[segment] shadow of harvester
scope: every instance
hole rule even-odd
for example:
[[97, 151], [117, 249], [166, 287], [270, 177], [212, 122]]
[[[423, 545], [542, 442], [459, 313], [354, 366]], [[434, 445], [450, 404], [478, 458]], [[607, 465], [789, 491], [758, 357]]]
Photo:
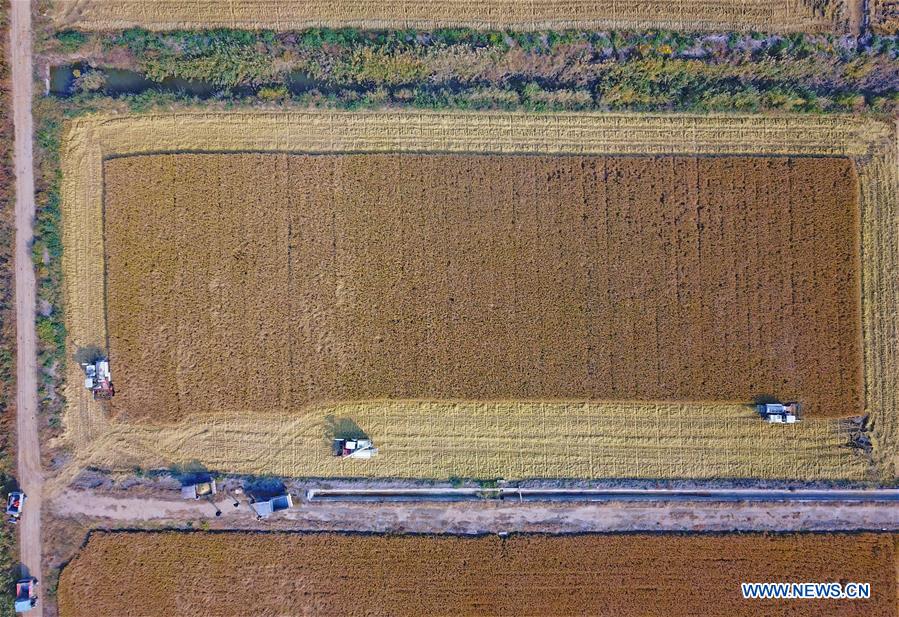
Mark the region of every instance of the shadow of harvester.
[[354, 420], [346, 417], [336, 417], [332, 415], [325, 416], [324, 429], [324, 437], [329, 445], [336, 439], [356, 440], [365, 439], [369, 439], [369, 437]]

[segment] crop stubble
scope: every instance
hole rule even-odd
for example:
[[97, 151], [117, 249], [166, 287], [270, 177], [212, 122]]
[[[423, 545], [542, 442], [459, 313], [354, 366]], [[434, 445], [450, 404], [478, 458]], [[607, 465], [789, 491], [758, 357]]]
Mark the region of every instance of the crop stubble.
[[[703, 409], [675, 404], [649, 404], [489, 403], [424, 404], [413, 401], [367, 401], [349, 407], [322, 408], [317, 417], [262, 415], [249, 418], [234, 414], [198, 415], [178, 424], [150, 427], [112, 420], [80, 389], [78, 369], [69, 364], [66, 394], [69, 402], [64, 440], [76, 446], [72, 469], [82, 465], [129, 466], [144, 461], [201, 460], [211, 467], [290, 475], [348, 475], [445, 477], [450, 469], [456, 475], [576, 476], [717, 477], [769, 477], [863, 479], [867, 474], [865, 461], [843, 446], [847, 434], [838, 422], [812, 418], [783, 432], [767, 431], [746, 408], [716, 404]], [[232, 112], [163, 114], [123, 117], [94, 116], [70, 122], [63, 155], [63, 195], [67, 322], [71, 346], [105, 343], [102, 233], [95, 223], [102, 218], [102, 160], [111, 156], [186, 150], [201, 152], [460, 152], [599, 154], [791, 154], [851, 156], [858, 169], [862, 206], [865, 409], [872, 416], [879, 474], [895, 475], [895, 352], [889, 343], [894, 335], [897, 292], [895, 242], [895, 136], [891, 125], [846, 116], [792, 117], [583, 114], [546, 115], [439, 113]], [[328, 411], [376, 424], [399, 457], [379, 457], [373, 465], [349, 470], [328, 460], [320, 428]], [[447, 443], [447, 453], [430, 461], [419, 452], [422, 441]], [[583, 455], [573, 468], [565, 465], [572, 452]], [[602, 421], [618, 414], [627, 419], [612, 426]], [[489, 437], [473, 440], [467, 429]]]
[[467, 27], [489, 29], [598, 29], [655, 28], [697, 30], [808, 32], [844, 30], [848, 27], [844, 0], [644, 0], [640, 2], [621, 0], [484, 0], [480, 2], [465, 0], [391, 0], [360, 2], [345, 0], [314, 0], [309, 2], [272, 0], [52, 0], [50, 15], [57, 27], [96, 30], [142, 27], [154, 30], [188, 29], [206, 27], [290, 30], [314, 27], [413, 28]]
[[389, 400], [538, 400], [750, 401], [761, 393], [804, 402], [808, 416], [845, 416], [861, 414], [861, 330], [859, 313], [857, 191], [853, 167], [847, 159], [639, 158], [392, 155], [189, 155], [121, 157], [106, 162], [107, 320], [119, 394], [109, 406], [117, 418], [158, 423], [221, 410], [255, 413], [295, 411], [328, 401]]
[[[888, 534], [768, 535], [608, 535], [479, 537], [311, 534], [171, 533], [96, 533], [61, 574], [58, 597], [61, 617], [130, 615], [136, 617], [212, 615], [226, 617], [246, 614], [248, 605], [259, 615], [604, 615], [654, 617], [674, 614], [736, 617], [754, 615], [896, 617], [896, 536]], [[742, 600], [740, 582], [845, 581], [871, 583], [872, 597], [866, 600]]]

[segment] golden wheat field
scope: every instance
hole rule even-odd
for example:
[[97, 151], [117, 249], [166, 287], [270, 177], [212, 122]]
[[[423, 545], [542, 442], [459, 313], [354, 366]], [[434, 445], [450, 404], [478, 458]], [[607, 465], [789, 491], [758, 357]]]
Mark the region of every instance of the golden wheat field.
[[141, 27], [157, 30], [190, 29], [201, 27], [262, 28], [285, 30], [313, 27], [416, 28], [467, 27], [489, 29], [627, 29], [650, 28], [722, 31], [744, 31], [751, 30], [793, 32], [843, 31], [849, 27], [845, 0], [644, 0], [640, 2], [620, 0], [486, 0], [479, 2], [464, 0], [395, 0], [357, 2], [348, 0], [314, 0], [309, 2], [272, 0], [51, 0], [50, 16], [57, 28], [100, 30]]
[[[894, 134], [891, 125], [848, 117], [663, 116], [568, 114], [554, 115], [492, 114], [288, 112], [284, 113], [176, 114], [149, 116], [82, 118], [71, 123], [66, 131], [63, 162], [63, 223], [67, 318], [71, 347], [105, 343], [107, 332], [103, 288], [104, 252], [101, 211], [104, 159], [160, 152], [414, 152], [523, 153], [602, 155], [639, 153], [759, 155], [794, 154], [849, 156], [855, 163], [861, 196], [862, 276], [862, 345], [865, 387], [864, 407], [874, 421], [876, 473], [894, 475], [895, 398], [893, 353], [887, 343], [895, 321], [895, 206]], [[573, 402], [373, 401], [351, 405], [325, 404], [303, 420], [280, 413], [268, 418], [223, 411], [154, 427], [142, 427], [124, 418], [113, 418], [80, 390], [77, 368], [69, 366], [65, 439], [75, 446], [74, 466], [97, 464], [114, 467], [190, 454], [211, 467], [297, 475], [347, 475], [347, 467], [328, 462], [325, 438], [328, 416], [348, 417], [387, 445], [373, 465], [353, 469], [352, 475], [421, 477], [474, 476], [535, 477], [750, 477], [864, 479], [872, 473], [865, 459], [849, 448], [846, 428], [840, 421], [812, 418], [781, 433], [771, 432], [745, 406], [714, 403], [702, 408], [677, 403], [583, 403]], [[420, 442], [440, 443], [445, 452], [441, 457], [421, 453]], [[574, 456], [576, 442], [590, 446]], [[623, 414], [627, 422], [607, 422]]]
[[[897, 535], [887, 534], [608, 535], [479, 537], [258, 533], [168, 533], [95, 533], [61, 575], [58, 596], [61, 617], [243, 616], [250, 605], [256, 615], [553, 615], [668, 617], [672, 615], [718, 617], [766, 616], [897, 617]], [[773, 581], [868, 582], [872, 596], [864, 600], [743, 600], [740, 583]]]
[[119, 395], [108, 404], [115, 417], [154, 424], [217, 411], [305, 413], [306, 407], [328, 401], [389, 400], [606, 400], [751, 402], [759, 395], [804, 402], [806, 416], [859, 416], [862, 396], [857, 184], [850, 160], [833, 158], [501, 156], [453, 155], [251, 155], [182, 154], [115, 158], [105, 163], [105, 246], [109, 352], [116, 360]]

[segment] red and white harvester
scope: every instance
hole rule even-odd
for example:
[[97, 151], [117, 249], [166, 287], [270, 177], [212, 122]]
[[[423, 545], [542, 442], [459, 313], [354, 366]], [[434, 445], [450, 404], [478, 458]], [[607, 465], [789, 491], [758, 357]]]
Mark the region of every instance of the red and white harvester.
[[111, 379], [111, 375], [109, 367], [109, 361], [105, 359], [99, 359], [91, 363], [81, 363], [86, 375], [84, 384], [86, 389], [91, 391], [95, 400], [106, 400], [111, 398], [115, 395], [115, 390]]

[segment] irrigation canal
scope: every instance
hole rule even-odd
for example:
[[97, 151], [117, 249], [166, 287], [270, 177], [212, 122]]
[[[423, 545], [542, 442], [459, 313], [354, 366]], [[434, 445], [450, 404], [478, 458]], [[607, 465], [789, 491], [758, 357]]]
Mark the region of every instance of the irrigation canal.
[[377, 489], [310, 489], [305, 493], [308, 501], [400, 502], [421, 501], [461, 501], [483, 499], [494, 499], [510, 501], [601, 502], [626, 501], [745, 502], [899, 502], [899, 489], [779, 489], [775, 490], [753, 489], [710, 489], [692, 490], [670, 489], [537, 489], [500, 487], [496, 488]]

